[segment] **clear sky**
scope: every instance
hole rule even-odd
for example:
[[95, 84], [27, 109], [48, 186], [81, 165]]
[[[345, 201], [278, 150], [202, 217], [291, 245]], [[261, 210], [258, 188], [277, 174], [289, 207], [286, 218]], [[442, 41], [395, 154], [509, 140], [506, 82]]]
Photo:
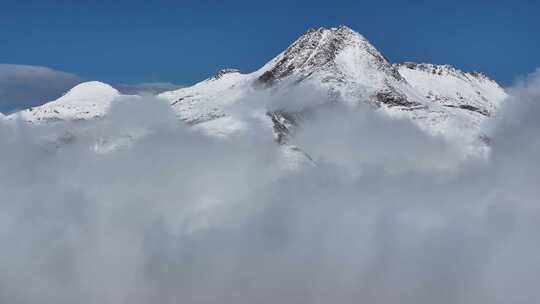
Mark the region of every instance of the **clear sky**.
[[280, 0], [258, 1], [121, 1], [55, 1], [51, 0], [29, 1], [0, 0], [0, 63], [36, 65], [76, 74], [84, 79], [95, 79], [113, 83], [166, 82], [189, 84], [205, 78], [219, 69], [227, 67], [238, 68], [246, 72], [253, 71], [275, 56], [310, 27], [346, 25], [363, 34], [391, 61], [412, 61], [453, 64], [462, 69], [482, 71], [504, 84], [510, 84], [519, 76], [531, 72], [540, 65], [540, 1], [473, 0], [435, 1], [390, 1], [382, 0], [360, 1], [284, 1]]

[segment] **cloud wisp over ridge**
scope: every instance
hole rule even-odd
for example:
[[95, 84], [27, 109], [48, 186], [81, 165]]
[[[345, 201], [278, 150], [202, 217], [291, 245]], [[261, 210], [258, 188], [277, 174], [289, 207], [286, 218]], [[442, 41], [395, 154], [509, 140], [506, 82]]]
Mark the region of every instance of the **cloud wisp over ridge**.
[[53, 100], [61, 96], [65, 92], [77, 84], [83, 81], [80, 77], [74, 74], [59, 71], [45, 67], [28, 65], [4, 64], [0, 64], [0, 111], [5, 113], [40, 105], [45, 102]]

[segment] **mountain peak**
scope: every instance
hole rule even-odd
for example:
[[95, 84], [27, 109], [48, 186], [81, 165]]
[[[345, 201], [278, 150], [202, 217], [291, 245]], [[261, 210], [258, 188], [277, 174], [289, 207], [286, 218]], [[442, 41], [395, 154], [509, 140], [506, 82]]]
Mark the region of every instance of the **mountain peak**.
[[97, 97], [108, 96], [114, 96], [119, 95], [118, 91], [108, 84], [97, 81], [90, 81], [88, 82], [84, 82], [77, 85], [68, 91], [59, 99], [56, 101], [69, 99], [70, 100], [84, 100], [93, 99]]
[[[379, 70], [391, 75], [396, 78], [399, 78], [399, 74], [394, 72], [394, 69], [388, 62], [370, 42], [360, 34], [346, 26], [339, 26], [339, 27], [311, 29], [299, 38], [282, 53], [266, 65], [260, 71], [259, 82], [267, 85], [287, 77], [294, 74], [298, 75], [300, 81], [319, 71], [333, 69], [336, 75], [343, 72], [338, 66], [338, 61], [350, 61], [354, 66], [349, 67], [357, 71], [344, 71], [348, 72], [358, 73], [358, 69]], [[342, 62], [341, 67], [348, 65]]]

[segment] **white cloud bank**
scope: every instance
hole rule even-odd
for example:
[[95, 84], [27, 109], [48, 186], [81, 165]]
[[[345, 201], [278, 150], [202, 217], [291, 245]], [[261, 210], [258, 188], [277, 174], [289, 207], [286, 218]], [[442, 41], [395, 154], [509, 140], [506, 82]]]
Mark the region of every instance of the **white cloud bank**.
[[[116, 104], [110, 117], [93, 124], [71, 124], [48, 127], [0, 127], [0, 239], [0, 302], [5, 303], [413, 303], [539, 303], [537, 287], [540, 283], [540, 190], [537, 182], [540, 178], [540, 76], [534, 76], [511, 91], [513, 96], [493, 132], [492, 149], [489, 161], [463, 159], [450, 144], [427, 137], [407, 122], [389, 120], [358, 110], [335, 108], [309, 116], [295, 138], [319, 163], [288, 174], [275, 166], [280, 152], [266, 130], [252, 129], [248, 135], [227, 140], [211, 139], [177, 123], [167, 105], [151, 100]], [[90, 148], [96, 135], [116, 134], [135, 126], [147, 133], [128, 148], [107, 154], [95, 154]], [[78, 135], [59, 147], [45, 139], [65, 129]]]

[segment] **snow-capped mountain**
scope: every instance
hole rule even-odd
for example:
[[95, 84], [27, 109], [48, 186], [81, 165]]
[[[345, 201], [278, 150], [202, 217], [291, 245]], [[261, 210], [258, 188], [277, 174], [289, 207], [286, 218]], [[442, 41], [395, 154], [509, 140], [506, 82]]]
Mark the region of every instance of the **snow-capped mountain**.
[[[349, 105], [367, 104], [391, 116], [409, 118], [421, 128], [432, 134], [441, 134], [447, 137], [462, 140], [466, 143], [480, 143], [479, 139], [485, 137], [482, 125], [484, 121], [495, 114], [506, 96], [505, 92], [497, 83], [481, 73], [461, 71], [449, 65], [442, 65], [407, 63], [391, 64], [366, 38], [347, 27], [341, 26], [336, 28], [322, 28], [309, 30], [280, 54], [255, 72], [244, 74], [234, 69], [223, 70], [211, 77], [190, 87], [162, 93], [158, 97], [168, 102], [180, 120], [216, 135], [225, 135], [250, 128], [250, 124], [257, 120], [272, 130], [278, 141], [284, 142], [290, 128], [296, 125], [304, 109], [281, 109], [279, 105], [271, 105], [263, 112], [254, 113], [255, 120], [246, 120], [234, 113], [236, 104], [254, 99], [262, 93], [279, 94], [298, 88], [316, 88], [324, 93], [326, 102], [342, 102]], [[46, 121], [90, 119], [105, 116], [112, 101], [122, 95], [111, 86], [97, 82], [89, 82], [78, 85], [59, 99], [39, 107], [12, 114], [8, 118], [18, 117], [33, 123]], [[305, 109], [319, 105], [320, 101], [302, 104]]]
[[326, 89], [331, 100], [341, 99], [352, 104], [360, 102], [367, 102], [375, 104], [383, 103], [395, 106], [409, 106], [416, 103], [414, 99], [406, 100], [408, 94], [421, 100], [405, 82], [395, 67], [388, 63], [384, 58], [365, 38], [346, 27], [310, 30], [283, 52], [260, 69], [250, 74], [242, 74], [237, 70], [222, 70], [214, 76], [192, 87], [164, 93], [160, 96], [170, 101], [180, 118], [189, 122], [201, 122], [225, 116], [224, 108], [255, 89], [263, 90], [277, 87], [281, 90], [285, 90], [303, 85], [313, 85]]
[[[331, 102], [337, 100], [353, 105], [360, 103], [367, 103], [382, 110], [391, 115], [408, 117], [429, 133], [442, 134], [448, 137], [464, 139], [471, 142], [483, 137], [482, 124], [484, 120], [495, 113], [506, 95], [503, 89], [494, 81], [479, 73], [466, 73], [448, 65], [434, 65], [409, 63], [391, 64], [364, 37], [345, 26], [337, 28], [310, 30], [275, 58], [253, 73], [242, 74], [236, 70], [224, 70], [212, 77], [191, 87], [164, 93], [160, 95], [171, 103], [179, 118], [190, 123], [207, 123], [213, 120], [223, 121], [223, 125], [241, 124], [229, 118], [227, 108], [236, 101], [243, 98], [257, 90], [277, 90], [281, 91], [300, 86], [313, 86], [323, 89]], [[274, 125], [274, 129], [285, 130], [294, 123], [289, 118], [295, 115], [284, 115], [278, 111], [269, 115]]]
[[12, 119], [17, 117], [27, 122], [34, 123], [48, 122], [62, 120], [87, 120], [101, 117], [106, 114], [112, 101], [121, 96], [117, 90], [107, 84], [96, 81], [92, 81], [79, 84], [67, 92], [62, 97], [38, 107], [30, 108], [7, 116]]

